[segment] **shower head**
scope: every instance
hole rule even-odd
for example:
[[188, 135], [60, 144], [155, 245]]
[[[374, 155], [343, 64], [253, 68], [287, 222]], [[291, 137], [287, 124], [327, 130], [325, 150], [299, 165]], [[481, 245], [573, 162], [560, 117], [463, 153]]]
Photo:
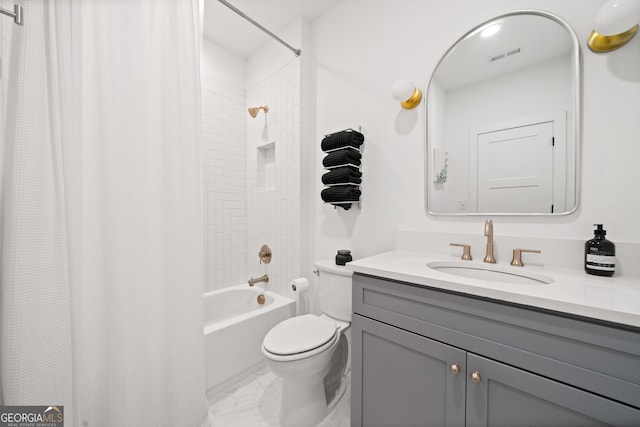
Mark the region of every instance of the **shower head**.
[[257, 115], [260, 109], [264, 110], [265, 113], [267, 113], [269, 109], [268, 106], [264, 105], [266, 106], [253, 107], [249, 107], [248, 110], [248, 111], [252, 118], [256, 118]]

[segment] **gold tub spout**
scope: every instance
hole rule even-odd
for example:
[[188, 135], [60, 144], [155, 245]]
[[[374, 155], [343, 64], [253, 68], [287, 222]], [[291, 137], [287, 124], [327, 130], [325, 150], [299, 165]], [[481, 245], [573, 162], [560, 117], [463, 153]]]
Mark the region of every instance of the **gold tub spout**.
[[253, 286], [257, 283], [263, 282], [266, 283], [269, 281], [269, 278], [267, 274], [266, 274], [262, 276], [254, 279], [255, 278], [251, 278], [248, 282], [249, 286]]

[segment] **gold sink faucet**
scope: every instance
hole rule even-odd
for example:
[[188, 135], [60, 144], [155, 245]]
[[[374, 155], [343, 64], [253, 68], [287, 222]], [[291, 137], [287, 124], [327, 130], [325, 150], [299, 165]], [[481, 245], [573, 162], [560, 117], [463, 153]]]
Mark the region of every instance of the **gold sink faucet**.
[[494, 256], [493, 232], [493, 223], [491, 219], [487, 219], [484, 226], [484, 234], [487, 238], [486, 250], [486, 254], [484, 260], [485, 263], [496, 263], [496, 260]]
[[257, 283], [264, 282], [264, 283], [268, 283], [269, 279], [268, 275], [266, 274], [262, 276], [254, 279], [255, 278], [251, 278], [248, 281], [249, 286], [253, 286]]

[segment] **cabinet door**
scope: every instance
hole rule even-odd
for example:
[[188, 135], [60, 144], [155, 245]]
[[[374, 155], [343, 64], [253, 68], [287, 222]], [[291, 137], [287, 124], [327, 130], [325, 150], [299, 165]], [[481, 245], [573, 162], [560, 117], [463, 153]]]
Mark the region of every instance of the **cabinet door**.
[[467, 426], [562, 426], [566, 427], [577, 426], [581, 427], [610, 425], [623, 426], [640, 425], [640, 411], [625, 405], [581, 390], [468, 352], [467, 359]]
[[421, 426], [462, 426], [465, 422], [465, 367], [466, 353], [458, 349], [394, 327], [354, 314], [352, 326], [352, 426], [379, 427], [400, 426], [404, 427]]

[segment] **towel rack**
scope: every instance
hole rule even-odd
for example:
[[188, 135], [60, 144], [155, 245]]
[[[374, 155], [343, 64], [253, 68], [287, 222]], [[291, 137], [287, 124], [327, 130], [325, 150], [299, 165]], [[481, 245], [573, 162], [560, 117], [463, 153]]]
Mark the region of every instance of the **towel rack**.
[[[361, 209], [361, 194], [357, 200], [329, 202], [322, 201], [326, 204], [334, 205], [334, 209], [341, 207], [346, 210], [350, 209], [350, 207], [354, 205], [359, 209]], [[325, 150], [323, 151], [328, 154], [335, 151], [347, 149], [356, 151], [361, 153], [363, 147], [362, 145], [358, 147], [346, 146]], [[360, 170], [361, 165], [357, 165], [350, 163], [346, 163], [333, 166], [324, 166], [325, 171], [343, 167], [349, 167]], [[350, 185], [360, 188], [361, 184], [347, 182], [342, 183], [324, 184], [326, 188]], [[340, 132], [347, 132], [356, 131], [352, 128], [347, 128], [339, 131], [324, 134], [325, 138]], [[357, 128], [359, 133], [363, 134], [361, 124]], [[361, 144], [365, 144], [363, 140]]]
[[14, 5], [14, 11], [12, 12], [9, 10], [0, 7], [0, 14], [3, 14], [10, 17], [14, 19], [14, 22], [18, 25], [23, 26], [23, 7], [19, 5]]

